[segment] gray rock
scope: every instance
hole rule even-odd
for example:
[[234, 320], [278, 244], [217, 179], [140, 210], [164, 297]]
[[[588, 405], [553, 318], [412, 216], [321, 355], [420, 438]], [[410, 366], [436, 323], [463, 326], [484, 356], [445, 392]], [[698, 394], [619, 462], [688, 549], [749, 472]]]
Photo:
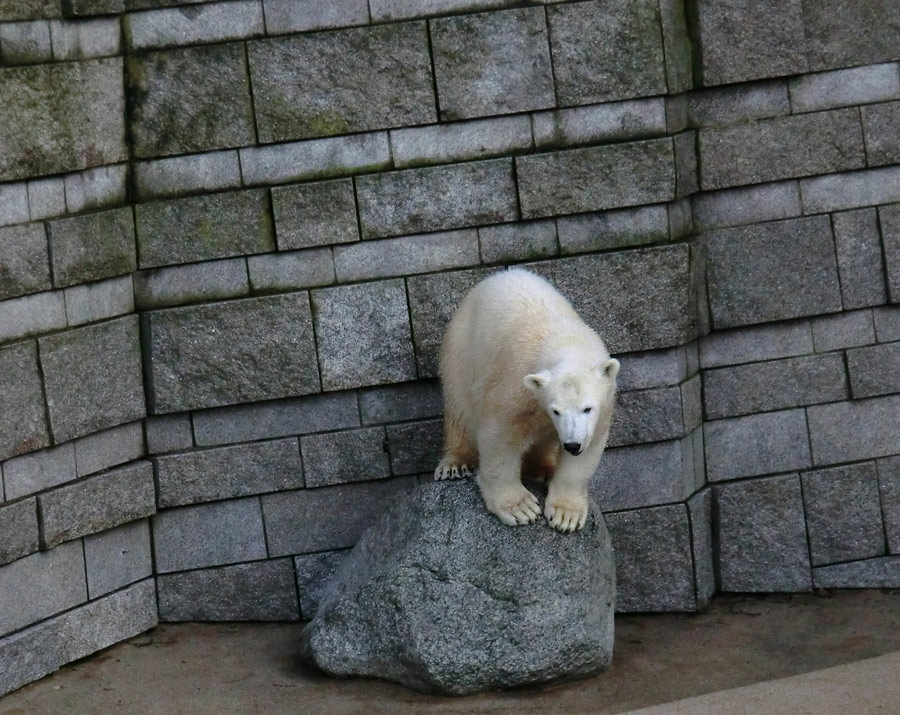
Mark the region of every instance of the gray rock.
[[32, 223], [0, 229], [0, 300], [50, 289], [50, 278], [47, 237], [41, 223]]
[[144, 158], [249, 145], [255, 141], [249, 80], [242, 44], [233, 44], [182, 49], [129, 56], [127, 66], [129, 95], [132, 99], [130, 125], [136, 158]]
[[553, 77], [543, 8], [538, 7], [434, 19], [430, 25], [435, 74], [441, 120], [445, 121], [547, 108], [555, 105]]
[[870, 64], [897, 59], [896, 38], [900, 32], [900, 23], [891, 0], [820, 0], [816, 2], [802, 2], [805, 28], [805, 42], [799, 45], [806, 48], [809, 59], [809, 70], [816, 70]]
[[880, 496], [889, 554], [900, 554], [900, 456], [880, 459], [876, 462]]
[[900, 131], [900, 102], [891, 102], [860, 108], [865, 136], [867, 157], [871, 166], [875, 166], [900, 163], [900, 147], [895, 140]]
[[307, 487], [317, 487], [350, 482], [376, 479], [390, 476], [385, 434], [383, 426], [363, 429], [304, 436], [300, 440]]
[[36, 502], [36, 498], [30, 498], [7, 505], [0, 506], [0, 566], [21, 558], [38, 550], [39, 546], [39, 537]]
[[309, 302], [305, 292], [248, 299], [150, 312], [144, 316], [151, 375], [148, 397], [154, 414], [158, 414], [312, 393], [320, 389]]
[[386, 430], [392, 471], [394, 475], [433, 473], [443, 453], [443, 421], [439, 419], [395, 425], [389, 425]]
[[153, 575], [150, 533], [148, 520], [144, 519], [128, 523], [108, 531], [84, 537], [85, 562], [89, 596], [94, 599], [135, 582]]
[[302, 655], [317, 666], [332, 675], [366, 675], [397, 681], [420, 691], [457, 694], [588, 676], [607, 668], [612, 657], [615, 574], [612, 547], [602, 516], [596, 508], [582, 532], [560, 535], [542, 523], [510, 529], [488, 513], [473, 482], [431, 484], [394, 503], [347, 557], [323, 596], [315, 617], [303, 632]]
[[48, 222], [47, 227], [54, 278], [55, 287], [63, 287], [129, 273], [136, 269], [134, 220], [131, 208], [127, 207]]
[[652, 0], [614, 0], [610, 2], [589, 2], [574, 4], [552, 4], [547, 9], [557, 90], [560, 105], [586, 104], [666, 93], [666, 70], [664, 60], [659, 4]]
[[248, 51], [259, 137], [262, 143], [357, 132], [388, 127], [431, 123], [437, 120], [425, 22], [415, 22], [358, 28], [251, 42]]
[[350, 178], [336, 181], [312, 183], [272, 188], [272, 199], [279, 250], [303, 248], [355, 241], [359, 239], [354, 188]]
[[349, 553], [347, 549], [294, 556], [294, 565], [297, 578], [297, 586], [299, 594], [301, 618], [305, 620], [310, 620], [317, 609], [322, 596], [340, 565]]
[[896, 429], [900, 421], [900, 394], [861, 400], [855, 400], [807, 407], [812, 452], [815, 465], [826, 465], [900, 454], [900, 430]]

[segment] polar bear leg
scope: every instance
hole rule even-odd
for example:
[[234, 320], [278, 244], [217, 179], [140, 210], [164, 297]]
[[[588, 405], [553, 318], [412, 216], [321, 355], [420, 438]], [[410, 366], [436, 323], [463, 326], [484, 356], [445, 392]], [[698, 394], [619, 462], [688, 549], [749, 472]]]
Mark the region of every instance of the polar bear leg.
[[562, 532], [570, 532], [581, 529], [584, 525], [588, 514], [588, 485], [599, 463], [603, 451], [603, 447], [591, 449], [578, 457], [563, 453], [555, 475], [549, 485], [544, 511], [544, 515], [552, 527]]
[[460, 479], [475, 475], [476, 457], [474, 447], [461, 418], [451, 413], [450, 407], [445, 411], [444, 432], [444, 456], [434, 472], [434, 480]]
[[479, 486], [487, 508], [508, 526], [522, 525], [532, 523], [540, 517], [541, 511], [537, 498], [522, 485], [520, 467], [525, 446], [497, 443], [492, 439], [479, 438], [479, 456], [480, 464], [476, 480]]

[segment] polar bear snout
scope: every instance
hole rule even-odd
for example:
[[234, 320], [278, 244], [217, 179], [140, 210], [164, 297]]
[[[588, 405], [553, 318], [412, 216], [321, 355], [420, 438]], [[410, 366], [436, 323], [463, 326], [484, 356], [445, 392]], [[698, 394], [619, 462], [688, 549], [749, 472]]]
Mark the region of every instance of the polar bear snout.
[[565, 450], [574, 456], [579, 455], [583, 451], [581, 443], [577, 442], [568, 442], [563, 445]]

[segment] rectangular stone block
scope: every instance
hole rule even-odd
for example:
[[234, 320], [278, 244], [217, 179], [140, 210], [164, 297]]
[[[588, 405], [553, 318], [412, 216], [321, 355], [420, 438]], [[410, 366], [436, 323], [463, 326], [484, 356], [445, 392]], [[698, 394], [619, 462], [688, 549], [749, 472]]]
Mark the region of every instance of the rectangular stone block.
[[512, 167], [509, 158], [377, 174], [361, 177], [356, 182], [362, 238], [374, 238], [508, 221], [518, 218]]
[[40, 356], [51, 428], [56, 442], [61, 442], [141, 418], [146, 415], [137, 316], [128, 316], [105, 323], [75, 329], [40, 339]]
[[813, 569], [813, 583], [815, 588], [830, 589], [867, 588], [888, 588], [892, 589], [900, 587], [900, 558], [892, 557], [884, 557], [820, 567]]
[[376, 278], [384, 278], [478, 265], [480, 261], [478, 235], [475, 229], [440, 232], [361, 242], [334, 247], [334, 263], [338, 282], [348, 282]]
[[664, 53], [666, 60], [666, 76], [668, 91], [673, 94], [693, 88], [692, 66], [692, 46], [688, 29], [686, 13], [684, 5], [677, 0], [662, 0], [660, 4], [661, 22], [663, 34]]
[[414, 22], [352, 29], [250, 42], [248, 52], [259, 138], [262, 143], [366, 131], [390, 127], [430, 123], [437, 121], [425, 22]]
[[889, 102], [860, 108], [866, 145], [866, 150], [869, 166], [875, 166], [900, 163], [900, 150], [895, 139], [900, 131], [900, 102]]
[[134, 274], [134, 299], [139, 310], [155, 309], [194, 303], [207, 302], [245, 296], [250, 290], [246, 258], [240, 257], [179, 266], [165, 267], [139, 271]]
[[35, 20], [30, 22], [0, 23], [0, 60], [6, 65], [28, 64], [49, 61], [52, 56], [52, 49], [49, 23], [41, 20]]
[[0, 300], [51, 289], [47, 238], [43, 225], [38, 222], [0, 229]]
[[66, 317], [63, 291], [54, 291], [35, 294], [0, 302], [0, 344], [42, 333], [60, 329], [66, 327]]
[[29, 206], [26, 181], [21, 183], [0, 185], [0, 227], [28, 221], [29, 217]]
[[390, 131], [391, 148], [395, 167], [403, 168], [475, 159], [482, 159], [514, 153], [530, 149], [532, 145], [532, 128], [527, 116], [513, 116], [395, 130]]
[[839, 0], [822, 0], [818, 2], [803, 2], [804, 23], [806, 27], [806, 40], [804, 44], [809, 58], [810, 69], [827, 69], [880, 62], [897, 59], [895, 39], [900, 28], [900, 22], [892, 12], [893, 6], [889, 0], [868, 0], [854, 4], [851, 12], [847, 12], [848, 6]]
[[647, 0], [614, 0], [610, 2], [589, 2], [577, 4], [555, 4], [548, 7], [547, 12], [558, 100], [561, 105], [586, 104], [634, 97], [664, 94], [667, 90], [659, 3]]
[[708, 420], [846, 399], [850, 396], [842, 357], [838, 352], [826, 355], [808, 356], [708, 370], [703, 374], [706, 415]]
[[80, 17], [107, 14], [119, 14], [130, 9], [139, 9], [166, 4], [168, 0], [62, 0], [63, 17]]
[[858, 399], [900, 392], [900, 341], [868, 347], [859, 348], [847, 351], [847, 365], [849, 372], [853, 398]]
[[51, 673], [63, 665], [134, 636], [157, 625], [156, 588], [151, 578], [126, 589], [34, 626], [0, 642], [0, 658], [9, 665], [0, 676], [0, 694], [7, 693]]
[[387, 132], [381, 132], [292, 143], [288, 144], [241, 149], [239, 153], [243, 180], [246, 185], [256, 185], [332, 177], [380, 170], [392, 166]]
[[317, 610], [321, 598], [326, 588], [342, 562], [349, 552], [345, 550], [340, 550], [301, 555], [294, 557], [294, 566], [297, 577], [297, 587], [299, 595], [301, 617], [304, 621], [311, 619]]
[[900, 395], [888, 396], [808, 407], [807, 411], [814, 464], [818, 466], [900, 454], [900, 432], [896, 427], [900, 422]]
[[272, 201], [279, 250], [293, 249], [358, 241], [359, 233], [354, 189], [352, 179], [339, 180], [272, 188]]
[[231, 3], [206, 3], [198, 5], [186, 13], [178, 8], [154, 10], [136, 13], [129, 13], [124, 16], [124, 35], [127, 48], [133, 50], [176, 45], [220, 42], [263, 35], [265, 31], [261, 0], [239, 0]]
[[403, 478], [286, 492], [264, 496], [262, 502], [270, 557], [349, 547], [354, 545], [364, 530], [373, 524], [387, 506], [404, 492], [415, 487], [415, 478]]
[[679, 387], [669, 387], [619, 393], [610, 431], [609, 446], [618, 446], [680, 438], [685, 432], [682, 410], [681, 393]]
[[314, 312], [319, 361], [322, 377], [322, 389], [326, 391], [405, 381], [417, 378], [404, 281], [394, 280], [316, 290], [311, 293]]
[[110, 17], [75, 22], [58, 20], [50, 20], [50, 27], [54, 60], [80, 60], [118, 55], [121, 51], [119, 19]]
[[[700, 175], [701, 185], [704, 190], [715, 189], [861, 168], [865, 166], [864, 146], [859, 116], [856, 108], [849, 108], [766, 120], [720, 129], [711, 128], [699, 131]], [[792, 157], [790, 161], [784, 161], [786, 156]]]
[[238, 152], [232, 150], [166, 158], [153, 161], [137, 162], [133, 164], [136, 199], [144, 201], [152, 199], [164, 198], [198, 192], [240, 188], [241, 184], [241, 172]]
[[708, 285], [713, 324], [717, 329], [840, 311], [842, 305], [831, 225], [826, 216], [779, 221], [717, 231], [708, 236]]
[[387, 441], [383, 426], [362, 429], [313, 435], [302, 437], [300, 442], [306, 476], [306, 487], [315, 487], [385, 478], [391, 475], [387, 452]]
[[873, 315], [875, 326], [876, 335], [879, 342], [886, 342], [900, 340], [900, 306], [886, 306], [873, 309]]
[[290, 559], [278, 559], [159, 576], [158, 584], [160, 619], [166, 622], [195, 621], [297, 621], [300, 616], [293, 566]]
[[143, 457], [145, 453], [143, 431], [141, 422], [135, 422], [81, 438], [74, 442], [76, 464], [79, 478]]
[[700, 342], [700, 355], [701, 365], [706, 368], [809, 354], [814, 351], [811, 325], [807, 319], [776, 324], [752, 326], [712, 333], [704, 337]]
[[86, 168], [90, 166], [113, 163], [127, 159], [124, 126], [124, 100], [121, 57], [78, 63], [45, 64], [19, 68], [8, 68], [0, 71], [0, 95], [6, 98], [5, 110], [0, 116], [0, 182]]
[[636, 139], [666, 134], [666, 111], [664, 102], [660, 97], [546, 111], [533, 114], [532, 119], [535, 146], [539, 149], [559, 148], [629, 139]]
[[391, 472], [395, 475], [421, 474], [424, 473], [432, 475], [443, 454], [443, 419], [431, 420], [386, 426], [388, 448], [390, 453]]
[[332, 284], [336, 281], [333, 253], [330, 247], [326, 247], [248, 257], [247, 262], [251, 289], [255, 293], [282, 292]]
[[792, 108], [795, 113], [879, 102], [900, 98], [900, 74], [895, 63], [865, 66], [795, 77], [789, 81]]
[[468, 11], [476, 11], [507, 7], [514, 4], [514, 0], [430, 0], [426, 3], [416, 0], [370, 0], [371, 20], [375, 22], [398, 20]]
[[84, 537], [84, 545], [89, 598], [94, 599], [148, 577], [152, 576], [152, 559], [150, 539], [149, 522], [146, 519], [125, 524], [106, 532]]
[[3, 463], [6, 497], [9, 500], [17, 499], [74, 480], [78, 477], [75, 455], [74, 443], [70, 442], [59, 446], [32, 452], [20, 456]]
[[434, 380], [422, 380], [415, 382], [364, 389], [359, 392], [359, 404], [363, 424], [378, 424], [440, 416], [443, 410], [440, 384]]
[[160, 508], [184, 505], [304, 487], [304, 473], [297, 439], [291, 438], [169, 455], [153, 459], [157, 488], [157, 497]]
[[60, 0], [29, 0], [25, 2], [18, 0], [4, 0], [0, 5], [0, 20], [5, 22], [30, 20], [37, 18], [51, 18], [60, 16]]
[[617, 357], [622, 365], [617, 381], [618, 390], [622, 392], [657, 387], [676, 385], [683, 381], [688, 375], [686, 355], [684, 348], [678, 347], [628, 354], [618, 354]]
[[693, 91], [688, 98], [688, 112], [691, 124], [698, 127], [719, 126], [741, 122], [788, 115], [791, 109], [787, 82], [783, 80], [772, 80], [760, 82]]
[[689, 522], [685, 505], [680, 504], [638, 510], [606, 514], [606, 519], [616, 556], [617, 576], [617, 589], [616, 612], [693, 611], [697, 607], [694, 584], [694, 575]]
[[250, 497], [162, 511], [153, 518], [152, 528], [156, 573], [161, 574], [176, 571], [203, 568], [266, 558], [267, 554], [262, 514], [258, 497]]
[[200, 411], [193, 414], [194, 434], [197, 446], [209, 446], [355, 427], [360, 425], [356, 394], [351, 391], [305, 397]]
[[138, 204], [135, 208], [139, 262], [141, 268], [152, 267], [273, 251], [275, 246], [268, 192], [260, 190], [229, 192], [189, 198]]
[[876, 340], [873, 318], [871, 310], [858, 310], [817, 317], [812, 320], [813, 340], [816, 352], [823, 352], [851, 347], [873, 344]]
[[145, 341], [150, 358], [149, 397], [153, 414], [159, 414], [312, 393], [320, 389], [319, 377], [309, 301], [305, 292], [150, 312], [144, 316]]
[[72, 327], [107, 319], [134, 312], [135, 304], [133, 281], [131, 274], [119, 277], [66, 288], [64, 294], [66, 314], [68, 325]]
[[885, 535], [889, 553], [894, 554], [900, 553], [900, 457], [889, 457], [877, 460], [876, 464], [880, 498], [885, 530]]
[[801, 196], [804, 213], [809, 214], [890, 203], [900, 201], [900, 167], [891, 166], [847, 173], [835, 174], [800, 180]]
[[0, 506], [0, 566], [14, 561], [37, 551], [39, 547], [39, 536], [36, 503], [36, 498], [30, 498], [6, 505]]
[[144, 424], [145, 437], [148, 455], [155, 455], [170, 452], [190, 449], [193, 445], [193, 435], [190, 414], [186, 413], [145, 418]]
[[716, 536], [719, 544], [718, 567], [720, 589], [727, 592], [793, 592], [811, 590], [811, 573], [800, 481], [797, 475], [785, 476], [744, 482], [714, 487], [714, 497], [718, 515]]
[[506, 114], [551, 107], [556, 101], [544, 9], [537, 7], [434, 19], [429, 24], [431, 49], [433, 54], [435, 79], [442, 121], [447, 121], [499, 114]]
[[707, 477], [711, 481], [716, 481], [790, 471], [812, 466], [807, 428], [807, 418], [803, 409], [795, 409], [706, 422], [704, 426]]
[[65, 183], [63, 177], [51, 177], [53, 178], [35, 180], [27, 182], [27, 188], [30, 216], [32, 220], [54, 217], [64, 214], [66, 210]]
[[103, 166], [76, 173], [65, 175], [64, 180], [66, 205], [69, 213], [74, 213], [120, 205], [126, 203], [126, 187], [128, 168], [123, 164], [112, 166]]
[[797, 180], [736, 188], [698, 194], [692, 198], [695, 226], [702, 231], [711, 229], [745, 225], [780, 219], [796, 217], [802, 214], [799, 186]]
[[42, 548], [51, 548], [57, 544], [118, 526], [153, 514], [156, 510], [152, 468], [149, 462], [140, 462], [83, 480], [39, 495], [38, 500], [41, 522], [41, 536]]
[[687, 501], [691, 529], [697, 601], [698, 609], [706, 606], [716, 591], [716, 584], [714, 568], [714, 551], [712, 539], [712, 489], [704, 489]]
[[317, 0], [263, 0], [267, 34], [280, 34], [342, 27], [352, 25], [366, 24], [369, 19], [369, 10], [367, 0], [332, 0], [327, 3], [322, 3]]
[[669, 219], [666, 205], [655, 205], [574, 216], [560, 217], [557, 221], [558, 234], [561, 253], [568, 254], [601, 250], [616, 249], [667, 241], [669, 237]]
[[85, 602], [87, 597], [82, 546], [80, 542], [75, 541], [51, 550], [32, 554], [0, 568], [0, 637]]
[[675, 168], [673, 142], [670, 138], [651, 140], [569, 150], [515, 158], [522, 218], [532, 218], [670, 201], [675, 198]]
[[544, 258], [558, 254], [557, 224], [552, 220], [530, 222], [506, 224], [494, 226], [483, 227], [478, 230], [481, 258], [484, 263], [495, 263]]
[[47, 222], [47, 230], [55, 287], [64, 287], [133, 272], [136, 268], [134, 218], [130, 207]]
[[861, 209], [833, 214], [832, 219], [843, 303], [845, 310], [883, 304], [887, 300], [884, 270], [878, 226], [878, 220], [875, 209]]
[[900, 302], [900, 205], [879, 207], [878, 212], [881, 227], [883, 248], [888, 291], [890, 302], [896, 303]]

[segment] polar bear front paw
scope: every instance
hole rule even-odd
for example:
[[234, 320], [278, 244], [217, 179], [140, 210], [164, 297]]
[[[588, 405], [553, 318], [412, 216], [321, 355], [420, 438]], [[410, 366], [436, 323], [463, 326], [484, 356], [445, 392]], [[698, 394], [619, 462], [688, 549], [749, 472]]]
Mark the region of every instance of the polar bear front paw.
[[566, 498], [555, 498], [548, 494], [544, 512], [550, 526], [562, 532], [570, 532], [579, 530], [584, 526], [588, 512], [588, 504], [586, 499]]
[[468, 464], [457, 463], [455, 460], [443, 459], [434, 472], [434, 480], [436, 481], [460, 479], [474, 476], [474, 472]]
[[517, 489], [512, 489], [493, 496], [485, 496], [486, 507], [499, 518], [501, 522], [509, 526], [523, 525], [532, 523], [540, 517], [541, 512], [538, 500], [530, 491], [520, 484]]

